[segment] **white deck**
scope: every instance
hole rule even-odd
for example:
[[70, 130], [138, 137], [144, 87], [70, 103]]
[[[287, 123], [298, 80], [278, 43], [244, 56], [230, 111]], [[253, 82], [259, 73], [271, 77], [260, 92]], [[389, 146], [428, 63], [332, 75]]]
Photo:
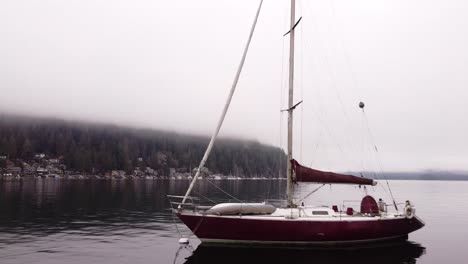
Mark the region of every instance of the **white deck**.
[[206, 217], [217, 217], [238, 219], [239, 218], [257, 220], [263, 220], [282, 221], [286, 220], [295, 221], [375, 221], [401, 219], [406, 218], [401, 212], [393, 213], [389, 213], [383, 212], [379, 215], [373, 216], [366, 214], [356, 213], [352, 215], [347, 215], [346, 212], [336, 212], [332, 209], [328, 207], [305, 207], [291, 208], [278, 208], [271, 214], [245, 215], [240, 214], [238, 215], [222, 215], [206, 214], [202, 212], [194, 212], [190, 210], [184, 210], [182, 214], [190, 215], [190, 214], [203, 216]]

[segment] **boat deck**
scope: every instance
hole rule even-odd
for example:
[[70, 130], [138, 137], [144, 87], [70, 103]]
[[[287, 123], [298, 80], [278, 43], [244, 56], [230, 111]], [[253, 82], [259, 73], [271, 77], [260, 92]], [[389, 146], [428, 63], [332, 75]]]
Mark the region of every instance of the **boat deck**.
[[287, 219], [290, 220], [313, 221], [360, 221], [379, 220], [405, 218], [404, 214], [399, 212], [393, 213], [381, 212], [377, 215], [365, 214], [354, 211], [351, 215], [341, 211], [336, 212], [332, 209], [328, 207], [320, 207], [306, 206], [308, 207], [288, 208], [277, 208], [272, 214], [229, 214], [231, 215], [210, 214], [203, 210], [183, 210], [183, 214], [193, 215], [207, 217], [211, 217], [236, 218], [250, 219], [279, 220], [283, 220]]

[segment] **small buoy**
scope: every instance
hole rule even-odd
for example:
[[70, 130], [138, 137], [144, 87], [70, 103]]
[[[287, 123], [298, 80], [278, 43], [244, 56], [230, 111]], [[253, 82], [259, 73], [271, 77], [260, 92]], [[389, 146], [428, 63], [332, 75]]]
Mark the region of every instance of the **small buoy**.
[[366, 105], [362, 102], [359, 103], [359, 108], [363, 109], [365, 106]]
[[180, 238], [178, 242], [180, 243], [178, 244], [184, 244], [185, 245], [189, 244], [189, 239], [187, 238]]

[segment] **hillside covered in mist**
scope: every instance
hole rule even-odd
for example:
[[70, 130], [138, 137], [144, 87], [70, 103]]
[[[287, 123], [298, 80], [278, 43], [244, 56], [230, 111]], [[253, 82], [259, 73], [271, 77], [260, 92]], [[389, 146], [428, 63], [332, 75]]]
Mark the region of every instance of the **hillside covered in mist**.
[[464, 171], [430, 170], [419, 172], [387, 172], [381, 173], [376, 177], [381, 180], [387, 179], [392, 180], [435, 180], [458, 181], [468, 181], [468, 172]]
[[[37, 152], [52, 157], [61, 158], [69, 170], [91, 173], [103, 173], [113, 170], [123, 170], [130, 172], [137, 167], [150, 167], [156, 170], [161, 175], [168, 175], [171, 168], [188, 171], [198, 166], [209, 140], [208, 137], [179, 134], [172, 132], [144, 129], [137, 129], [115, 126], [89, 123], [64, 121], [60, 120], [7, 115], [0, 115], [0, 155], [6, 156], [10, 161], [20, 160], [25, 161], [32, 161]], [[285, 168], [285, 154], [281, 149], [251, 141], [220, 138], [215, 145], [206, 165], [211, 172], [244, 177], [258, 176], [271, 177], [278, 177], [281, 168]]]

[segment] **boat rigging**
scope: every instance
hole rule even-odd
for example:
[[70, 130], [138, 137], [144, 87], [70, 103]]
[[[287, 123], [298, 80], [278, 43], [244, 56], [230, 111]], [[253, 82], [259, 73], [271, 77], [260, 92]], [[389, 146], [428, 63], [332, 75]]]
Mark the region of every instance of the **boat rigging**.
[[[181, 202], [171, 202], [171, 205], [178, 205], [173, 210], [174, 214], [204, 243], [238, 243], [261, 244], [302, 245], [316, 244], [325, 245], [349, 244], [398, 239], [406, 239], [410, 233], [423, 227], [424, 223], [415, 213], [415, 207], [411, 202], [405, 201], [403, 210], [399, 211], [395, 201], [395, 212], [389, 212], [386, 205], [380, 199], [378, 204], [373, 197], [366, 194], [360, 202], [360, 210], [356, 211], [351, 207], [345, 207], [339, 208], [336, 204], [329, 207], [304, 206], [303, 202], [304, 198], [297, 200], [293, 198], [295, 184], [311, 182], [323, 184], [305, 197], [327, 184], [352, 184], [360, 186], [374, 186], [377, 182], [371, 179], [351, 175], [320, 171], [302, 165], [293, 158], [293, 118], [294, 110], [302, 101], [295, 103], [294, 99], [295, 31], [302, 17], [296, 21], [295, 15], [296, 5], [296, 0], [290, 0], [290, 29], [285, 35], [289, 36], [289, 72], [288, 109], [282, 110], [288, 113], [287, 168], [287, 183], [286, 192], [287, 202], [285, 207], [276, 207], [265, 202], [261, 203], [220, 203], [213, 206], [198, 205], [197, 198], [191, 196], [193, 188], [209, 156], [224, 121], [236, 88], [258, 20], [262, 6], [264, 0], [260, 0], [259, 4], [239, 66], [218, 123], [194, 177], [184, 196], [170, 196], [169, 198], [181, 199]], [[364, 111], [365, 103], [361, 102], [357, 105]], [[183, 238], [180, 243], [188, 243]]]

